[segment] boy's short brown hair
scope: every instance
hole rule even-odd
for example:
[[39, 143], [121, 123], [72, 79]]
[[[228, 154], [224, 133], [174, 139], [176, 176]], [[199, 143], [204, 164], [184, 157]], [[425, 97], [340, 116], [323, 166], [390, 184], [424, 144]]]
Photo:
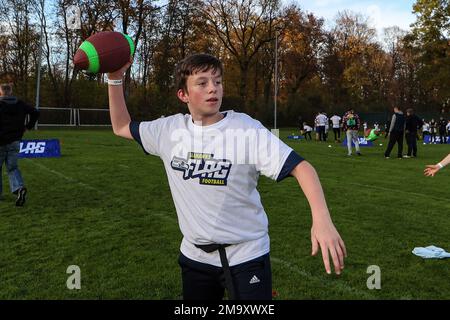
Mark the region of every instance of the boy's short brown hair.
[[194, 54], [185, 58], [178, 63], [176, 68], [175, 79], [175, 83], [177, 91], [181, 89], [187, 92], [187, 80], [188, 76], [192, 75], [198, 72], [204, 72], [212, 69], [214, 73], [219, 71], [221, 76], [223, 73], [223, 68], [222, 64], [220, 60], [214, 56], [207, 54], [200, 53], [202, 54]]

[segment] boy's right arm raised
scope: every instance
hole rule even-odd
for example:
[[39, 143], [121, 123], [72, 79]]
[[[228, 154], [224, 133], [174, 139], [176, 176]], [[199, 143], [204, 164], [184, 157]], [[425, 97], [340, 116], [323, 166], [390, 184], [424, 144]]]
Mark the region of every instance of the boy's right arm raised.
[[[109, 102], [111, 122], [112, 124], [114, 134], [128, 139], [133, 139], [129, 126], [131, 121], [131, 118], [126, 106], [122, 85], [108, 85]], [[130, 66], [132, 62], [128, 62], [126, 65], [119, 70], [115, 72], [108, 74], [108, 79], [113, 80], [122, 80], [126, 71]]]

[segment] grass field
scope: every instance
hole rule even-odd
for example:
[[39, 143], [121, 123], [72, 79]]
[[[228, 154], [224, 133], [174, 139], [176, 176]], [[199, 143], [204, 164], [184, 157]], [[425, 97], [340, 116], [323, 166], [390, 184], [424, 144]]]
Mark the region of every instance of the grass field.
[[[24, 208], [14, 208], [14, 197], [8, 194], [7, 178], [3, 172], [4, 200], [0, 202], [0, 299], [179, 299], [181, 295], [181, 278], [177, 261], [181, 237], [175, 211], [163, 166], [159, 158], [145, 155], [136, 143], [115, 137], [110, 130], [41, 130], [28, 133], [25, 138], [60, 138], [62, 158], [21, 160], [20, 165], [30, 193]], [[281, 137], [316, 168], [320, 176], [332, 217], [346, 244], [348, 252], [344, 273], [340, 277], [326, 275], [320, 256], [310, 257], [310, 232], [311, 216], [306, 199], [293, 178], [277, 183], [264, 177], [260, 178], [259, 189], [270, 223], [273, 287], [278, 293], [277, 299], [450, 299], [450, 260], [424, 260], [410, 253], [415, 246], [435, 245], [450, 251], [450, 170], [444, 170], [433, 178], [424, 178], [423, 173], [424, 164], [435, 163], [450, 152], [449, 145], [419, 145], [419, 159], [386, 159], [382, 155], [387, 142], [381, 138], [382, 147], [362, 148], [363, 157], [347, 157], [344, 147], [313, 142], [285, 140], [290, 130], [281, 130]], [[66, 288], [67, 268], [77, 264], [81, 270], [81, 290], [70, 290]], [[369, 265], [378, 265], [381, 270], [381, 290], [369, 290], [366, 285]]]

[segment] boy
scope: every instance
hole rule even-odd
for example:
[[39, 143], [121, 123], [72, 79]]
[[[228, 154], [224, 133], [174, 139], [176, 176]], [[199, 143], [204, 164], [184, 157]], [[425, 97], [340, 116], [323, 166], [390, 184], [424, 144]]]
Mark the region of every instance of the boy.
[[[8, 174], [11, 192], [17, 196], [15, 205], [20, 207], [25, 205], [27, 189], [24, 185], [24, 182], [18, 166], [18, 161], [20, 142], [26, 129], [31, 130], [34, 126], [39, 116], [39, 111], [13, 96], [12, 84], [4, 83], [0, 85], [0, 198], [2, 193], [2, 166], [5, 162]], [[30, 116], [28, 121], [26, 122], [27, 115]]]
[[374, 128], [375, 129], [367, 129], [365, 135], [367, 137], [365, 137], [367, 141], [374, 141], [378, 139], [380, 134], [380, 130], [378, 130]]
[[308, 137], [309, 135], [309, 139], [312, 140], [311, 132], [313, 131], [313, 128], [306, 124], [308, 123], [304, 122], [303, 125], [303, 129], [305, 140], [308, 140]]
[[[258, 122], [247, 115], [231, 111], [219, 112], [223, 95], [222, 80], [222, 64], [217, 58], [204, 54], [195, 54], [184, 59], [178, 64], [176, 73], [177, 95], [180, 100], [188, 105], [190, 115], [179, 114], [147, 122], [132, 122], [126, 107], [121, 84], [123, 76], [130, 63], [118, 71], [108, 75], [110, 112], [114, 134], [139, 142], [146, 153], [160, 156], [164, 163], [183, 238], [180, 249], [179, 263], [182, 270], [183, 297], [187, 300], [219, 300], [223, 298], [225, 286], [230, 299], [272, 299], [268, 227], [268, 221], [256, 189], [259, 173], [279, 181], [290, 175], [296, 177], [312, 208], [313, 224], [311, 231], [313, 256], [317, 253], [320, 245], [326, 270], [330, 275], [329, 252], [332, 257], [336, 273], [340, 274], [344, 265], [345, 245], [332, 223], [317, 174], [311, 165], [305, 161]], [[236, 140], [242, 141], [245, 148], [249, 146], [252, 151], [245, 150], [243, 157], [237, 160], [243, 148], [231, 148], [229, 153], [224, 152], [224, 144], [233, 144]], [[271, 156], [264, 156], [271, 142], [278, 142]], [[240, 137], [250, 131], [249, 143]], [[230, 141], [222, 137], [237, 131]]]

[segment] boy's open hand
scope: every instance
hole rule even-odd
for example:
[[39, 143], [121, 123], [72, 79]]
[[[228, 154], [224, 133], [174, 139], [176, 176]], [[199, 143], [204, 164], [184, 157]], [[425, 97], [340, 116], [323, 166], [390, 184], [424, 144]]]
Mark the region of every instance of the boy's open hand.
[[345, 245], [342, 239], [331, 221], [328, 223], [319, 223], [321, 224], [314, 223], [311, 230], [312, 252], [313, 257], [318, 253], [319, 245], [320, 247], [325, 268], [327, 273], [331, 275], [331, 270], [330, 263], [329, 254], [331, 254], [334, 266], [335, 272], [339, 276], [344, 267], [344, 259], [347, 255]]
[[122, 68], [114, 72], [110, 73], [108, 73], [108, 79], [115, 80], [119, 80], [123, 79], [124, 75], [127, 70], [131, 65], [132, 64], [132, 60], [130, 58], [130, 61], [125, 64]]
[[441, 168], [437, 165], [426, 165], [426, 169], [424, 171], [424, 175], [426, 176], [430, 176], [434, 177], [434, 176], [440, 169]]

